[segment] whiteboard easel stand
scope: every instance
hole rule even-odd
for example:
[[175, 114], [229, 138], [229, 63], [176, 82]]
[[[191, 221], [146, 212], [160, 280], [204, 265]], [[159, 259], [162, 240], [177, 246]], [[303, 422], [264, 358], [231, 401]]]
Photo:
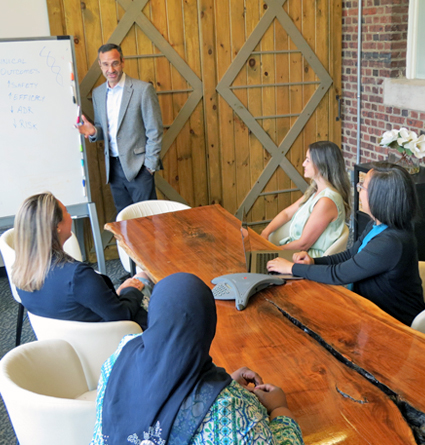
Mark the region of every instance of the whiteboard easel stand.
[[99, 272], [106, 275], [106, 266], [103, 247], [102, 239], [99, 224], [95, 203], [91, 202], [85, 204], [72, 205], [67, 207], [68, 212], [75, 218], [79, 218], [88, 217], [90, 220], [91, 226], [95, 247], [98, 265]]

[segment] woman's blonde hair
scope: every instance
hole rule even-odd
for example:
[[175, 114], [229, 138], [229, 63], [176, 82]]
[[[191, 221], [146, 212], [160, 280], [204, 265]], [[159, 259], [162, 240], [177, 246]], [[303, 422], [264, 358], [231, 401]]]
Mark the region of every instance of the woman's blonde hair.
[[[343, 200], [347, 220], [349, 218], [351, 210], [351, 188], [348, 175], [345, 169], [345, 165], [341, 150], [335, 143], [328, 141], [319, 141], [309, 145], [309, 150], [311, 161], [318, 172], [328, 184], [334, 188], [341, 196]], [[317, 191], [317, 183], [313, 180], [304, 195], [303, 204]]]
[[71, 257], [64, 252], [59, 239], [57, 227], [63, 218], [63, 213], [58, 201], [50, 192], [30, 196], [24, 201], [15, 218], [14, 229], [14, 246], [16, 256], [12, 273], [12, 281], [17, 288], [31, 292], [40, 289], [43, 285], [53, 259], [54, 263], [72, 261]]

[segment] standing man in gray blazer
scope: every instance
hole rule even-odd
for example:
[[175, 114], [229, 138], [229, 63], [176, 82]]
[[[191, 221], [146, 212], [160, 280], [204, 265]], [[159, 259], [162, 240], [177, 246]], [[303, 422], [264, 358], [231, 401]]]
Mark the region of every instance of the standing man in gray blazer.
[[92, 142], [100, 140], [105, 140], [105, 159], [107, 184], [109, 181], [117, 213], [132, 203], [156, 198], [154, 172], [162, 168], [160, 158], [163, 130], [160, 108], [155, 90], [150, 83], [131, 78], [124, 73], [124, 57], [120, 46], [113, 44], [105, 44], [98, 49], [98, 61], [103, 74], [107, 81], [95, 89], [92, 94], [95, 117], [94, 126], [83, 115], [81, 124], [77, 126], [79, 132]]

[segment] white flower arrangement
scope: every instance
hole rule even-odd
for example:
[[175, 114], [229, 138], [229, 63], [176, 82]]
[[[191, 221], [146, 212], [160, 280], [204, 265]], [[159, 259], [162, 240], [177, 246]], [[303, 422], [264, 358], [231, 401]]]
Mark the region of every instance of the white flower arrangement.
[[385, 132], [379, 141], [379, 145], [388, 147], [397, 150], [403, 157], [414, 156], [419, 159], [425, 157], [425, 134], [418, 137], [416, 132], [413, 132], [403, 127], [399, 129], [395, 129]]

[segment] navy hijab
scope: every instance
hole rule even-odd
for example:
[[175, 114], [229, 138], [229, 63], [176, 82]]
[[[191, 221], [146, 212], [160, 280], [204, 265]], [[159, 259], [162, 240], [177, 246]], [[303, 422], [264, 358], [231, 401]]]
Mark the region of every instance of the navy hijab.
[[209, 350], [216, 331], [216, 311], [214, 299], [210, 289], [198, 278], [192, 274], [178, 273], [161, 280], [154, 288], [149, 306], [148, 321], [148, 329], [141, 335], [125, 345], [112, 370], [106, 389], [103, 405], [102, 428], [105, 444], [116, 445], [148, 443], [154, 445], [168, 444], [173, 445], [187, 444], [194, 434], [221, 390], [231, 382], [231, 378], [224, 370], [215, 366], [209, 354]]

